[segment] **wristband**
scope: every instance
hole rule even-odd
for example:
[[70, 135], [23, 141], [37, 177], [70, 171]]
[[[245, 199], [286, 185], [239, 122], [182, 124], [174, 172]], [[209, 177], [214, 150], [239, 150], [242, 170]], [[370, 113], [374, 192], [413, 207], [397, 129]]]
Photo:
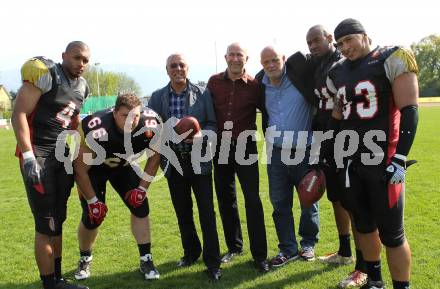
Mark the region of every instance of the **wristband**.
[[97, 197], [96, 198], [96, 194], [94, 197], [89, 200], [87, 200], [88, 205], [89, 204], [92, 204], [98, 202], [99, 201]]
[[28, 151], [27, 151], [23, 153], [22, 152], [23, 160], [34, 159], [35, 159], [35, 156], [32, 150]]

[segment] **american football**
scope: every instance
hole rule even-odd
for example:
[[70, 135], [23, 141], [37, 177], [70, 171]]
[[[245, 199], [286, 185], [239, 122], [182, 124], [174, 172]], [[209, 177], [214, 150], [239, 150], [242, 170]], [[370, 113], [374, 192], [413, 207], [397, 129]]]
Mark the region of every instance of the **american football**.
[[192, 139], [194, 135], [200, 131], [200, 125], [197, 119], [191, 116], [186, 116], [184, 117], [178, 121], [174, 128], [177, 134], [181, 135], [191, 130], [192, 130], [190, 134], [185, 138], [188, 139]]
[[299, 199], [301, 204], [306, 207], [310, 207], [321, 198], [326, 189], [326, 181], [325, 176], [322, 170], [318, 169], [314, 169], [309, 172], [302, 178], [300, 182], [297, 190]]

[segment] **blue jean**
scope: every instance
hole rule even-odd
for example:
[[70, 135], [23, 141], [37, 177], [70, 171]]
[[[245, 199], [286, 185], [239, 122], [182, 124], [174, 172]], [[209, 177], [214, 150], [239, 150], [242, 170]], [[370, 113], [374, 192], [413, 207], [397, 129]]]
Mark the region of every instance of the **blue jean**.
[[[274, 210], [272, 214], [276, 229], [279, 242], [279, 251], [289, 256], [298, 254], [298, 244], [296, 240], [294, 220], [292, 211], [293, 205], [293, 188], [298, 185], [301, 179], [309, 169], [308, 159], [308, 152], [300, 163], [296, 165], [287, 165], [281, 161], [281, 148], [273, 147], [271, 161], [267, 166], [267, 170], [269, 182], [269, 193], [271, 202]], [[301, 213], [299, 229], [299, 234], [302, 238], [300, 242], [301, 247], [313, 247], [318, 240], [319, 228], [319, 212], [318, 203], [315, 203], [312, 207], [308, 208], [301, 207]]]

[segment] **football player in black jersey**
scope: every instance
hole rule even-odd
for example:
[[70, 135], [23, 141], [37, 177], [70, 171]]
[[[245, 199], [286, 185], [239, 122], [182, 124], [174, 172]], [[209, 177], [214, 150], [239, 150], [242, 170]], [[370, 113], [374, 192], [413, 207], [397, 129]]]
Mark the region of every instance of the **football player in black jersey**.
[[[89, 46], [80, 41], [70, 42], [62, 56], [63, 62], [59, 65], [44, 57], [33, 57], [22, 66], [21, 73], [23, 83], [18, 93], [12, 118], [12, 122], [17, 142], [17, 155], [20, 161], [20, 166], [29, 202], [35, 221], [35, 257], [44, 289], [65, 288], [88, 288], [80, 285], [69, 284], [62, 278], [61, 269], [62, 245], [62, 225], [66, 217], [66, 205], [73, 183], [73, 174], [68, 174], [64, 168], [63, 164], [56, 155], [55, 150], [58, 136], [65, 130], [73, 129], [74, 123], [78, 123], [79, 113], [83, 102], [89, 93], [88, 87], [85, 79], [81, 77], [88, 64], [90, 56]], [[64, 153], [68, 154], [67, 146]]]
[[[318, 100], [318, 109], [313, 122], [313, 129], [316, 131], [325, 131], [333, 109], [333, 100], [334, 94], [327, 89], [326, 82], [328, 72], [334, 63], [340, 60], [342, 56], [333, 43], [333, 36], [321, 25], [315, 25], [309, 29], [306, 36], [306, 40], [310, 51], [315, 62], [316, 69], [314, 75], [314, 90]], [[327, 160], [327, 165], [323, 166], [326, 177], [327, 193], [328, 200], [332, 203], [336, 224], [339, 236], [339, 250], [334, 253], [319, 257], [320, 261], [327, 264], [344, 265], [353, 263], [353, 259], [350, 244], [350, 215], [342, 206], [340, 200], [340, 195], [344, 190], [343, 185], [337, 180], [336, 168], [334, 160]], [[362, 254], [360, 249], [356, 249], [356, 263], [355, 270], [339, 283], [339, 287], [344, 288], [357, 287], [362, 285], [366, 282], [367, 276]], [[353, 235], [356, 243], [356, 231], [353, 227]]]
[[[105, 203], [106, 195], [106, 184], [108, 180], [131, 212], [131, 229], [138, 246], [140, 257], [140, 270], [147, 280], [159, 278], [159, 273], [152, 262], [149, 217], [149, 207], [147, 193], [149, 186], [159, 167], [160, 157], [158, 151], [158, 139], [160, 135], [161, 121], [155, 112], [147, 108], [142, 112], [141, 101], [137, 96], [129, 93], [118, 96], [114, 108], [96, 112], [83, 119], [79, 128], [81, 139], [78, 157], [74, 162], [75, 174], [75, 179], [81, 193], [81, 203], [83, 210], [82, 218], [79, 225], [78, 234], [80, 253], [80, 261], [74, 277], [79, 280], [89, 278], [92, 258], [92, 248], [98, 233], [97, 229], [103, 221], [107, 211]], [[144, 171], [149, 178], [145, 176], [133, 160], [135, 156], [139, 156], [146, 151], [148, 156]], [[93, 161], [89, 156], [93, 155]]]
[[[335, 64], [329, 71], [327, 86], [337, 96], [329, 127], [338, 128], [343, 132], [356, 133], [359, 138], [359, 145], [355, 153], [343, 159], [343, 167], [341, 174], [346, 189], [341, 203], [352, 212], [356, 227], [359, 232], [359, 242], [366, 264], [368, 275], [368, 283], [361, 288], [384, 288], [381, 273], [381, 263], [380, 259], [381, 243], [385, 246], [389, 268], [395, 289], [409, 289], [411, 257], [410, 248], [404, 234], [403, 221], [406, 160], [415, 136], [418, 119], [418, 82], [417, 78], [418, 68], [413, 53], [409, 50], [398, 46], [384, 47], [372, 47], [370, 39], [361, 23], [354, 19], [345, 19], [336, 28], [334, 33], [338, 48], [346, 58]], [[339, 158], [336, 153], [339, 148], [335, 148], [335, 160]], [[374, 138], [375, 142], [368, 141]]]

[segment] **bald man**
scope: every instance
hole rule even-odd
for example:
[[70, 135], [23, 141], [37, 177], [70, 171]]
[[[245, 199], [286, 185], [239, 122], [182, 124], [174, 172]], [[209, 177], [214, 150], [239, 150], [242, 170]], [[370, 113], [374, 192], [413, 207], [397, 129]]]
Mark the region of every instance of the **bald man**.
[[66, 209], [67, 203], [73, 183], [73, 172], [67, 173], [62, 162], [58, 161], [55, 151], [58, 136], [65, 130], [74, 129], [79, 122], [79, 113], [85, 99], [89, 93], [89, 89], [85, 79], [81, 77], [89, 62], [90, 54], [89, 47], [81, 41], [70, 42], [62, 56], [62, 64], [57, 64], [49, 59], [42, 57], [33, 57], [22, 66], [21, 73], [23, 83], [18, 93], [12, 119], [12, 123], [17, 141], [17, 154], [29, 202], [35, 221], [35, 257], [44, 289], [64, 288], [81, 289], [88, 288], [80, 285], [69, 284], [62, 278], [61, 269], [62, 243], [62, 225], [66, 218]]
[[[302, 238], [300, 242], [302, 248], [299, 248], [295, 234], [293, 212], [293, 188], [298, 186], [302, 178], [311, 170], [308, 160], [309, 151], [305, 149], [311, 145], [311, 127], [314, 110], [312, 103], [309, 99], [310, 92], [308, 67], [309, 63], [308, 57], [297, 52], [289, 58], [289, 67], [286, 63], [286, 57], [280, 50], [272, 46], [266, 46], [261, 53], [261, 63], [264, 70], [259, 77], [264, 86], [265, 100], [265, 122], [268, 159], [267, 169], [269, 184], [269, 194], [273, 209], [273, 217], [279, 241], [279, 253], [270, 260], [273, 267], [282, 267], [288, 262], [300, 258], [306, 261], [315, 260], [314, 247], [318, 240], [319, 222], [318, 203], [313, 204], [310, 208], [301, 206], [301, 216], [299, 228], [299, 233]], [[298, 151], [304, 153], [302, 160], [296, 164], [288, 164], [284, 157], [293, 158]], [[297, 136], [302, 132], [307, 132], [307, 137], [303, 145]], [[293, 132], [293, 137], [288, 138], [288, 134]]]
[[[264, 273], [269, 271], [269, 265], [267, 261], [267, 244], [263, 209], [259, 193], [259, 172], [257, 160], [245, 165], [235, 158], [237, 148], [242, 148], [246, 158], [258, 156], [257, 147], [254, 134], [256, 130], [256, 115], [257, 109], [263, 109], [261, 88], [256, 80], [246, 72], [245, 67], [249, 57], [246, 49], [239, 43], [231, 43], [227, 48], [225, 59], [227, 66], [226, 71], [211, 76], [208, 82], [208, 88], [212, 94], [217, 121], [218, 136], [216, 153], [214, 159], [214, 174], [217, 197], [228, 251], [222, 258], [222, 262], [227, 263], [237, 256], [241, 255], [243, 251], [243, 240], [238, 209], [235, 179], [236, 174], [240, 182], [244, 197], [251, 254], [254, 260], [254, 264], [259, 271]], [[222, 141], [226, 144], [220, 153]], [[239, 139], [242, 133], [244, 137], [240, 143]], [[247, 130], [254, 133], [245, 135]]]

